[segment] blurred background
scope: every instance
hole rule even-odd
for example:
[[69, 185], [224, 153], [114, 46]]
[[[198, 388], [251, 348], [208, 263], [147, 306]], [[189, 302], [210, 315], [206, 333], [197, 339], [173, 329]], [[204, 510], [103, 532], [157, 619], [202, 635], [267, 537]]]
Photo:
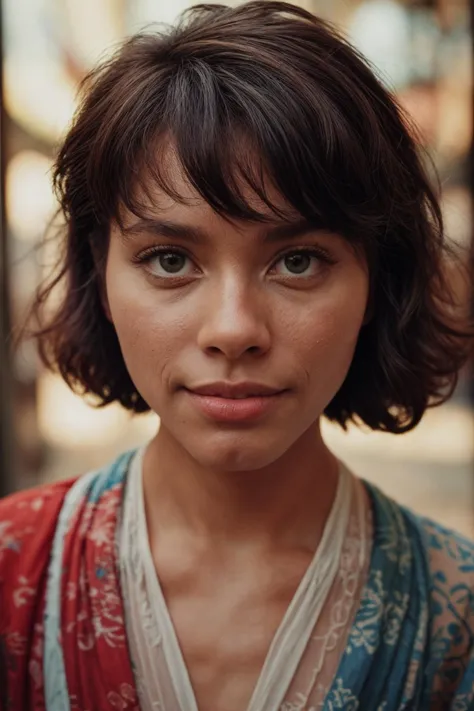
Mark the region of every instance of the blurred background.
[[[0, 496], [12, 490], [79, 473], [104, 463], [118, 452], [148, 439], [158, 426], [155, 417], [128, 415], [117, 406], [95, 411], [70, 392], [61, 380], [40, 368], [33, 343], [25, 341], [12, 357], [9, 332], [22, 325], [32, 295], [48, 264], [47, 257], [36, 249], [55, 206], [50, 184], [50, 173], [54, 152], [74, 112], [77, 83], [98, 60], [104, 58], [126, 36], [154, 22], [170, 22], [192, 2], [181, 0], [4, 0], [0, 3], [3, 52], [1, 132], [2, 222], [0, 263], [2, 299], [0, 327], [2, 331]], [[442, 202], [449, 237], [469, 255], [472, 235], [472, 112], [472, 11], [469, 0], [300, 0], [298, 4], [336, 23], [370, 61], [388, 87], [395, 91], [417, 124], [424, 143], [433, 156], [443, 184]], [[469, 368], [462, 376], [457, 392], [448, 404], [430, 411], [415, 431], [398, 437], [352, 429], [347, 433], [325, 422], [325, 438], [356, 473], [374, 482], [398, 500], [470, 536], [474, 535], [474, 437], [471, 374]], [[472, 298], [455, 270], [451, 276], [468, 309]]]

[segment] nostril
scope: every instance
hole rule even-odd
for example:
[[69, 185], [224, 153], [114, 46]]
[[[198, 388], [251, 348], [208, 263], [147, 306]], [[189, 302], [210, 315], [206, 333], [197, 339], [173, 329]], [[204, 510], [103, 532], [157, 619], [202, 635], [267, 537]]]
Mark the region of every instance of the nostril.
[[[225, 349], [217, 346], [208, 346], [206, 350], [209, 354], [213, 354], [213, 355], [225, 353]], [[249, 346], [244, 352], [249, 354], [256, 355], [260, 354], [263, 350], [258, 346]]]

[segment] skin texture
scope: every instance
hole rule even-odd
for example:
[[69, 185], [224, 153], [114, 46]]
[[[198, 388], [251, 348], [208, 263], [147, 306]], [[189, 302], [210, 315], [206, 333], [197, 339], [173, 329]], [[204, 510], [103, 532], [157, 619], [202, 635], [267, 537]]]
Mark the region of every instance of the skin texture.
[[[182, 237], [160, 234], [157, 228], [137, 224], [139, 218], [124, 211], [124, 232], [112, 225], [105, 279], [107, 311], [115, 327], [130, 375], [141, 395], [161, 418], [160, 430], [147, 449], [144, 460], [145, 503], [152, 554], [201, 711], [242, 711], [249, 701], [276, 630], [315, 551], [336, 492], [338, 463], [321, 438], [318, 419], [346, 376], [367, 310], [368, 286], [367, 264], [341, 236], [322, 231], [269, 240], [270, 231], [282, 223], [275, 216], [266, 224], [231, 221], [217, 215], [187, 183], [175, 163], [172, 179], [186, 203], [177, 203], [153, 186], [150, 191], [149, 218], [184, 228]], [[252, 381], [285, 391], [262, 416], [249, 422], [223, 423], [203, 415], [187, 390], [217, 381]], [[186, 257], [149, 254], [157, 247], [183, 251]], [[325, 257], [293, 255], [300, 248], [314, 249]], [[180, 271], [170, 276], [166, 271], [169, 260]], [[198, 240], [190, 240], [196, 228], [201, 233]]]

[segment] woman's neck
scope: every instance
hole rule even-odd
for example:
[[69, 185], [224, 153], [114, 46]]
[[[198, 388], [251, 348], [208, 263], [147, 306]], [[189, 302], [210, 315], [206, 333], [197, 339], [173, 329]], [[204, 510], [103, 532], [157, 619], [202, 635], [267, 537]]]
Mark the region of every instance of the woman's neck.
[[249, 548], [271, 545], [303, 547], [314, 550], [319, 540], [336, 493], [338, 477], [338, 461], [323, 443], [318, 423], [309, 430], [277, 461], [262, 469], [242, 472], [210, 471], [199, 466], [176, 441], [165, 428], [161, 428], [146, 450], [143, 462], [144, 489], [148, 526], [151, 540], [165, 533], [182, 537], [190, 537], [204, 547]]

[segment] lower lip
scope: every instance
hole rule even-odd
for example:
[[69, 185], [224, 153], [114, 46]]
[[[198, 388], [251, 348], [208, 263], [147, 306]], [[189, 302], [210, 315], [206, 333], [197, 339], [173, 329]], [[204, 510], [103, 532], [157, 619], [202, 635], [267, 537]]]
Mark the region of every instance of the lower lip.
[[283, 392], [274, 395], [250, 397], [242, 399], [235, 399], [205, 395], [200, 395], [191, 391], [187, 391], [194, 403], [205, 416], [220, 422], [242, 422], [251, 421], [259, 418], [266, 414], [278, 403], [282, 396]]

